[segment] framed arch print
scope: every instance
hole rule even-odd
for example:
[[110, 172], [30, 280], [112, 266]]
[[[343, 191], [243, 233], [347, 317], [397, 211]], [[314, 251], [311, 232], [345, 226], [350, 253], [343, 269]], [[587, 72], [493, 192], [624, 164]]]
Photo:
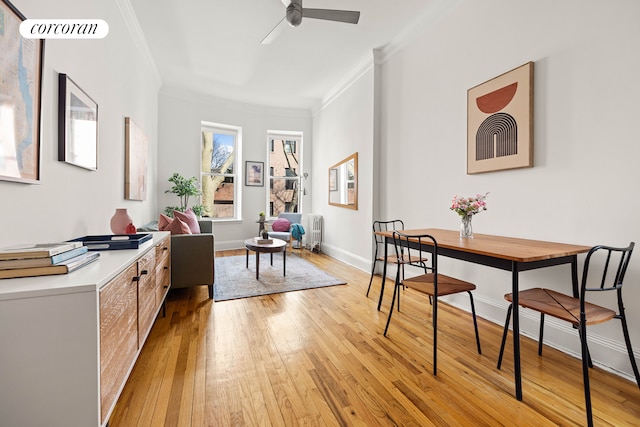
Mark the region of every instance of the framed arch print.
[[533, 167], [533, 62], [529, 62], [468, 90], [467, 139], [467, 174], [473, 174], [494, 171], [529, 167]]

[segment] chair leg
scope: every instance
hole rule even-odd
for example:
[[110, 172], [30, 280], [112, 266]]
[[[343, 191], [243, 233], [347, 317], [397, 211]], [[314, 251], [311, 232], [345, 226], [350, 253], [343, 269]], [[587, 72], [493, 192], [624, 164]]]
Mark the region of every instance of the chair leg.
[[392, 300], [387, 321], [383, 335], [386, 337], [390, 322], [392, 315], [393, 309], [395, 302], [396, 297], [398, 294], [398, 286], [400, 286], [396, 283], [394, 287], [394, 291], [393, 293]]
[[468, 291], [468, 292], [470, 299], [471, 308], [472, 312], [474, 327], [476, 339], [477, 344], [478, 354], [482, 354], [481, 351], [481, 347], [478, 329], [476, 314], [475, 309], [474, 301], [472, 293]]
[[367, 297], [368, 297], [372, 284], [373, 279], [376, 265], [377, 261], [377, 259], [374, 259], [372, 268], [370, 280], [367, 291], [366, 296]]
[[578, 327], [579, 327], [581, 344], [581, 353], [583, 373], [583, 378], [587, 424], [589, 427], [593, 427], [592, 408], [590, 392], [589, 369], [589, 355], [587, 343], [586, 328], [586, 319], [583, 312], [581, 315], [581, 321]]
[[500, 370], [504, 351], [505, 346], [508, 333], [508, 328], [511, 316], [513, 306], [510, 304], [507, 311], [506, 321], [505, 322], [502, 340], [497, 364], [497, 369]]
[[622, 309], [622, 313], [619, 317], [622, 323], [623, 333], [633, 371], [635, 376], [638, 387], [640, 388], [640, 376], [636, 362], [631, 344], [630, 338], [625, 315]]
[[543, 341], [544, 321], [545, 317], [544, 313], [541, 313], [540, 320], [539, 336], [538, 345], [538, 355], [540, 356], [542, 355]]
[[438, 305], [437, 290], [437, 286], [433, 300], [433, 314], [432, 318], [433, 334], [433, 375], [436, 376], [437, 374], [437, 309]]
[[[587, 360], [589, 368], [593, 368], [593, 365], [592, 360], [590, 356], [590, 353], [588, 349], [588, 343], [586, 343], [587, 349]], [[582, 340], [581, 334], [582, 334], [580, 327], [579, 326], [574, 326], [574, 329], [577, 329], [580, 339]]]

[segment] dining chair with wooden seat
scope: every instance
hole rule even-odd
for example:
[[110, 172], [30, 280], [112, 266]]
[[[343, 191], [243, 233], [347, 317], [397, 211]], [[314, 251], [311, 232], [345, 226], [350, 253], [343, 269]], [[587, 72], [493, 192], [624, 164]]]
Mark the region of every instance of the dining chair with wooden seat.
[[[400, 271], [404, 274], [404, 266], [407, 262], [402, 251], [399, 255], [393, 254], [387, 254], [385, 259], [385, 248], [386, 242], [385, 237], [376, 233], [386, 231], [400, 231], [404, 230], [404, 222], [399, 219], [385, 221], [373, 221], [374, 252], [371, 274], [366, 296], [368, 297], [373, 281], [376, 265], [379, 262], [391, 264], [395, 264]], [[381, 281], [381, 288], [380, 292], [378, 310], [380, 310], [386, 279], [386, 275], [383, 270]], [[426, 266], [427, 259], [418, 259], [418, 257], [413, 257], [413, 264], [422, 263], [422, 267], [426, 273], [427, 264]]]
[[433, 374], [437, 376], [437, 321], [438, 301], [439, 297], [465, 292], [469, 295], [475, 334], [478, 354], [482, 354], [472, 291], [476, 288], [474, 284], [449, 276], [440, 273], [438, 269], [438, 244], [435, 238], [428, 234], [406, 234], [395, 231], [393, 235], [395, 254], [400, 257], [404, 252], [405, 266], [412, 266], [424, 268], [424, 261], [414, 262], [418, 259], [426, 259], [429, 251], [430, 264], [428, 268], [430, 272], [412, 277], [403, 277], [397, 271], [391, 306], [384, 332], [386, 338], [392, 316], [394, 305], [398, 305], [396, 310], [400, 311], [400, 288], [404, 287], [428, 295], [432, 305], [433, 353]]
[[[638, 387], [640, 388], [640, 376], [631, 344], [622, 296], [623, 281], [635, 243], [631, 242], [627, 247], [621, 248], [601, 245], [593, 247], [587, 254], [584, 263], [581, 283], [576, 296], [572, 296], [549, 289], [541, 288], [528, 289], [518, 293], [518, 305], [540, 313], [540, 324], [538, 348], [538, 354], [542, 355], [544, 320], [546, 315], [568, 322], [577, 330], [581, 343], [581, 352], [586, 412], [588, 425], [593, 426], [589, 378], [589, 367], [593, 367], [588, 348], [586, 329], [587, 326], [603, 323], [613, 319], [620, 319], [628, 354]], [[593, 295], [598, 292], [607, 292], [615, 291], [617, 295], [618, 312], [585, 300], [587, 294]], [[512, 294], [506, 294], [505, 299], [511, 303], [508, 308], [497, 366], [500, 370], [512, 309]]]

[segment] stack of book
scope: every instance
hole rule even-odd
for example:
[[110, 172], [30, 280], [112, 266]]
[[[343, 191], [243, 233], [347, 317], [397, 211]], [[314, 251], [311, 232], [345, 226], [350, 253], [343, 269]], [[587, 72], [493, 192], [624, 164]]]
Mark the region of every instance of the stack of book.
[[63, 242], [59, 243], [52, 243], [21, 245], [12, 247], [0, 248], [0, 279], [63, 274], [72, 272], [94, 261], [100, 256], [99, 252], [88, 252], [88, 248], [81, 242]]

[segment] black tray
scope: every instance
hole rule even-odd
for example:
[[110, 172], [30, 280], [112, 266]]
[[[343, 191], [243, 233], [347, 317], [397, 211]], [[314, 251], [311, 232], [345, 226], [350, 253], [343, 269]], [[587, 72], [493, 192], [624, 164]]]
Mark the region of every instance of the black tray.
[[139, 249], [140, 244], [149, 240], [152, 238], [152, 234], [148, 233], [142, 233], [140, 234], [108, 235], [102, 235], [86, 236], [74, 239], [69, 241], [81, 241], [91, 251], [104, 250]]

